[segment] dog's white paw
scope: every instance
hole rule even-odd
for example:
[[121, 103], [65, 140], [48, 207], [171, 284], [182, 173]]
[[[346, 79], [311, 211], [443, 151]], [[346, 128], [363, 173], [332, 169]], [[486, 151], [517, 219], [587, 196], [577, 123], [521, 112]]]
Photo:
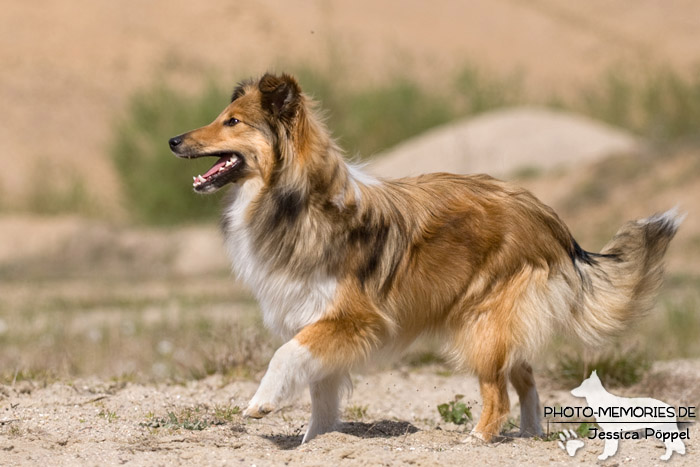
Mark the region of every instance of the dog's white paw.
[[570, 430], [565, 430], [559, 434], [560, 441], [558, 441], [558, 445], [561, 449], [566, 451], [569, 456], [573, 457], [580, 448], [584, 446], [584, 442], [582, 440], [578, 439], [578, 435], [573, 430], [569, 429]]
[[272, 412], [276, 408], [271, 404], [251, 402], [248, 407], [244, 410], [243, 414], [244, 418], [260, 419]]

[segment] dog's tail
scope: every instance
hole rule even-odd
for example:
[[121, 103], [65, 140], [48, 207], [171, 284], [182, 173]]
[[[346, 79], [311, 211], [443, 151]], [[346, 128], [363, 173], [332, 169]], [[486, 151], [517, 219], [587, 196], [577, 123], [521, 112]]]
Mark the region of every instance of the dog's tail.
[[622, 226], [610, 242], [597, 254], [584, 251], [574, 241], [573, 261], [581, 280], [581, 306], [575, 309], [570, 325], [574, 334], [580, 336], [586, 343], [597, 344], [623, 330], [629, 322], [644, 315], [652, 308], [655, 296], [662, 283], [663, 275], [663, 258], [668, 246], [685, 216], [680, 216], [675, 208], [664, 213], [654, 215], [648, 218], [629, 222]]

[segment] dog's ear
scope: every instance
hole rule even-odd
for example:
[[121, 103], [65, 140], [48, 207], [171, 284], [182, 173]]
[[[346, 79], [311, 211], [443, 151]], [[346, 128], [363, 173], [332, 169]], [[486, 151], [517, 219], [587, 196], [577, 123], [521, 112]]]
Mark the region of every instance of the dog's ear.
[[298, 83], [292, 76], [285, 74], [277, 76], [267, 73], [261, 79], [259, 83], [259, 89], [261, 93], [261, 105], [266, 112], [275, 118], [287, 123], [292, 121], [301, 102], [301, 89]]

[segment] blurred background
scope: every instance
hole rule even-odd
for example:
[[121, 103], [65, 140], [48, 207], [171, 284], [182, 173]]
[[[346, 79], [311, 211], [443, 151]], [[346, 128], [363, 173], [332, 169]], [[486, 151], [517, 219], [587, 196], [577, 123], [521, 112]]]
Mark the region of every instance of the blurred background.
[[[700, 299], [700, 2], [649, 0], [497, 0], [381, 1], [223, 1], [10, 1], [0, 11], [0, 105], [3, 115], [0, 130], [0, 372], [2, 382], [93, 376], [125, 380], [187, 380], [217, 373], [233, 378], [258, 375], [278, 343], [263, 330], [254, 299], [230, 274], [216, 224], [222, 196], [196, 196], [191, 189], [191, 177], [204, 169], [195, 163], [175, 159], [168, 150], [167, 138], [210, 122], [226, 104], [236, 81], [270, 71], [294, 73], [327, 112], [328, 125], [350, 157], [368, 162], [368, 171], [387, 177], [432, 171], [484, 172], [522, 184], [557, 210], [584, 248], [597, 252], [625, 220], [677, 206], [689, 214], [669, 252], [668, 279], [654, 314], [609, 349], [575, 351], [556, 343], [542, 365], [556, 369], [551, 374], [580, 376], [588, 365], [606, 366], [624, 384], [638, 380], [653, 361], [700, 357]], [[430, 343], [422, 343], [401, 364], [441, 363]]]

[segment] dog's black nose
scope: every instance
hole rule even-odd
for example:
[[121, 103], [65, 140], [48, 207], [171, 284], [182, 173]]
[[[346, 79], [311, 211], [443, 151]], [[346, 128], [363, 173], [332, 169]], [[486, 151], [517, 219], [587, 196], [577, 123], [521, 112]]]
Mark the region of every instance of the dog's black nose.
[[182, 143], [182, 137], [178, 136], [174, 137], [169, 140], [169, 145], [171, 149], [174, 149]]

